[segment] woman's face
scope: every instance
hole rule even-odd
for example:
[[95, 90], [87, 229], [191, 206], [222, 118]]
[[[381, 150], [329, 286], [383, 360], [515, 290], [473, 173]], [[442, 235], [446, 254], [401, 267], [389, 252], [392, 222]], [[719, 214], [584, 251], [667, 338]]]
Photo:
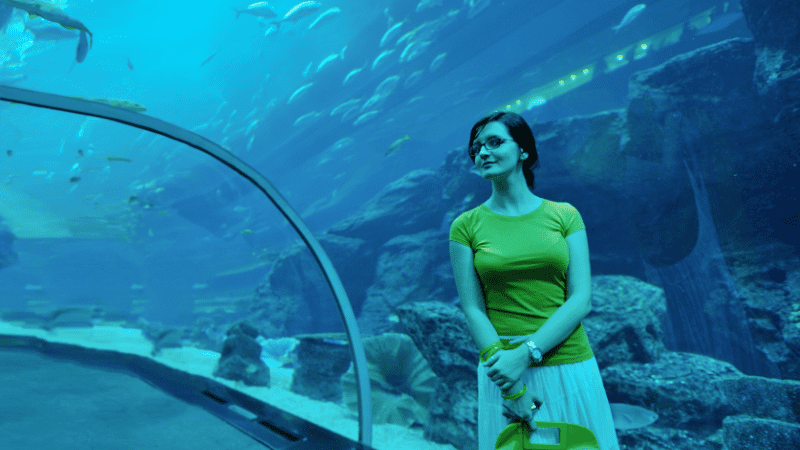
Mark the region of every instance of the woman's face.
[[484, 145], [475, 156], [475, 164], [483, 178], [490, 179], [501, 174], [506, 174], [514, 170], [519, 162], [520, 150], [517, 144], [511, 137], [505, 125], [499, 122], [489, 122], [480, 132], [476, 137], [472, 144], [483, 144], [493, 138], [498, 138], [503, 141], [496, 149], [489, 149]]

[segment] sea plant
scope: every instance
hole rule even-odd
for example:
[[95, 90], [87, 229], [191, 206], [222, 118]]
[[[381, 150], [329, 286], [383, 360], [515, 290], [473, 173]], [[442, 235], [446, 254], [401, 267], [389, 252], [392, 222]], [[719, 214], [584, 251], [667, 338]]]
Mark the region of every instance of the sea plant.
[[[371, 385], [373, 408], [373, 420], [374, 424], [389, 423], [407, 426], [427, 423], [429, 415], [428, 409], [437, 383], [437, 377], [431, 370], [429, 365], [408, 335], [400, 333], [386, 333], [373, 337], [368, 337], [363, 340]], [[343, 398], [346, 406], [353, 412], [357, 412], [357, 397], [353, 365], [342, 377]]]

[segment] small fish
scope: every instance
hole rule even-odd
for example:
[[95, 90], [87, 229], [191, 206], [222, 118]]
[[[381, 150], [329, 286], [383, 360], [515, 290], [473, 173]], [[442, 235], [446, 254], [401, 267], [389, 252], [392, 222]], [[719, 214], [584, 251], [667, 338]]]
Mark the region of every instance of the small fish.
[[416, 8], [416, 12], [418, 13], [426, 9], [428, 9], [432, 8], [436, 6], [441, 6], [442, 2], [442, 0], [420, 0]]
[[125, 157], [115, 156], [108, 156], [102, 158], [105, 159], [110, 162], [125, 162], [130, 163], [133, 161], [130, 159]]
[[315, 71], [315, 73], [318, 73], [326, 64], [339, 58], [341, 54], [331, 54], [320, 62]]
[[221, 49], [215, 52], [200, 64], [198, 67], [202, 67], [203, 66], [209, 62], [218, 54]]
[[446, 56], [446, 53], [441, 53], [432, 61], [429, 67], [429, 71], [432, 72], [436, 71], [442, 64]]
[[293, 100], [313, 85], [313, 83], [309, 83], [299, 88], [291, 94], [290, 98], [288, 99], [287, 104], [291, 104]]
[[360, 116], [354, 121], [353, 125], [358, 125], [360, 124], [368, 121], [375, 117], [379, 112], [380, 111], [370, 111]]
[[295, 6], [288, 11], [281, 20], [269, 23], [279, 29], [280, 24], [284, 22], [296, 22], [315, 13], [317, 10], [321, 9], [322, 5], [314, 1], [305, 1]]
[[417, 70], [409, 75], [407, 79], [404, 81], [403, 85], [406, 90], [418, 82], [421, 77], [423, 73], [423, 70]]
[[340, 8], [334, 7], [327, 10], [321, 14], [310, 24], [308, 28], [309, 30], [313, 28], [319, 24], [323, 20], [333, 17], [341, 12]]
[[396, 51], [392, 49], [390, 50], [385, 50], [380, 54], [376, 57], [371, 66], [371, 70], [374, 70], [381, 65], [382, 62], [390, 55]]
[[77, 176], [72, 176], [74, 177], [70, 177], [68, 181], [71, 183], [76, 183], [80, 181], [81, 179], [81, 177]]
[[192, 285], [192, 289], [198, 290], [207, 288], [208, 286], [207, 284], [201, 283], [196, 283]]
[[641, 407], [629, 404], [615, 403], [610, 404], [615, 429], [626, 430], [641, 428], [649, 425], [655, 422], [659, 417], [657, 413]]
[[246, 14], [267, 19], [278, 17], [278, 16], [266, 2], [259, 2], [249, 5], [245, 10], [239, 10], [232, 8], [236, 13], [236, 19], [238, 19], [241, 14]]
[[130, 286], [130, 290], [143, 290], [144, 288], [144, 286], [139, 284], [133, 284]]
[[250, 235], [254, 234], [253, 230], [249, 229], [244, 229], [240, 231], [240, 235]]
[[334, 345], [343, 346], [347, 345], [347, 341], [338, 339], [332, 339], [324, 338], [322, 341], [325, 343]]
[[129, 58], [126, 58], [128, 70], [133, 71], [134, 69], [134, 67]]
[[295, 126], [299, 126], [302, 124], [308, 124], [314, 120], [312, 119], [318, 118], [322, 113], [314, 111], [313, 111], [298, 117], [300, 118], [296, 119], [293, 125]]
[[397, 140], [390, 145], [385, 154], [385, 157], [387, 157], [394, 153], [406, 142], [411, 138], [407, 135], [404, 136], [404, 137]]
[[399, 31], [402, 26], [406, 21], [402, 21], [395, 24], [388, 29], [385, 33], [381, 39], [380, 43], [380, 47], [384, 47], [389, 41], [393, 39]]
[[357, 74], [363, 70], [363, 68], [356, 68], [349, 72], [344, 79], [343, 84], [343, 85], [347, 84], [347, 83], [351, 77]]
[[85, 153], [83, 149], [78, 149], [77, 151], [80, 157], [84, 157], [85, 155]]
[[642, 13], [647, 6], [644, 4], [638, 4], [630, 9], [626, 14], [620, 24], [612, 28], [616, 33], [622, 28], [628, 25]]
[[336, 107], [331, 111], [330, 116], [341, 114], [352, 109], [357, 108], [358, 104], [361, 99], [352, 99], [345, 102]]
[[13, 151], [11, 149], [7, 149], [6, 152], [7, 156], [9, 156], [9, 157], [13, 155]]

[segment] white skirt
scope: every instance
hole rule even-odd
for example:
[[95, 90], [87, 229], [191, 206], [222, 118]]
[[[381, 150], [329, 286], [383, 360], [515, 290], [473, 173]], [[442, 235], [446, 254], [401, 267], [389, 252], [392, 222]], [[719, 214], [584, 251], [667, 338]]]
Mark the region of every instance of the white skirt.
[[[564, 422], [582, 425], [590, 429], [598, 440], [600, 450], [620, 450], [609, 404], [595, 357], [582, 362], [527, 368], [521, 376], [521, 381], [541, 399], [543, 403], [534, 417], [535, 422]], [[479, 450], [494, 450], [496, 441], [500, 433], [510, 422], [503, 414], [503, 402], [500, 389], [486, 374], [487, 369], [478, 361], [478, 422]], [[542, 444], [558, 444], [557, 430], [544, 428], [531, 433], [531, 443]], [[515, 336], [507, 337], [501, 336], [501, 339], [514, 339]]]

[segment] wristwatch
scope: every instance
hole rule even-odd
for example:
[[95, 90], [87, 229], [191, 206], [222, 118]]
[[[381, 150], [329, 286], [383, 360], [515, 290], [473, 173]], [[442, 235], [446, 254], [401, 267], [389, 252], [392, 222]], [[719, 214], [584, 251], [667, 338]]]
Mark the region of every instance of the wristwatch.
[[529, 355], [531, 359], [534, 363], [540, 363], [543, 359], [543, 353], [541, 348], [537, 347], [533, 341], [527, 341], [526, 344], [528, 347]]

